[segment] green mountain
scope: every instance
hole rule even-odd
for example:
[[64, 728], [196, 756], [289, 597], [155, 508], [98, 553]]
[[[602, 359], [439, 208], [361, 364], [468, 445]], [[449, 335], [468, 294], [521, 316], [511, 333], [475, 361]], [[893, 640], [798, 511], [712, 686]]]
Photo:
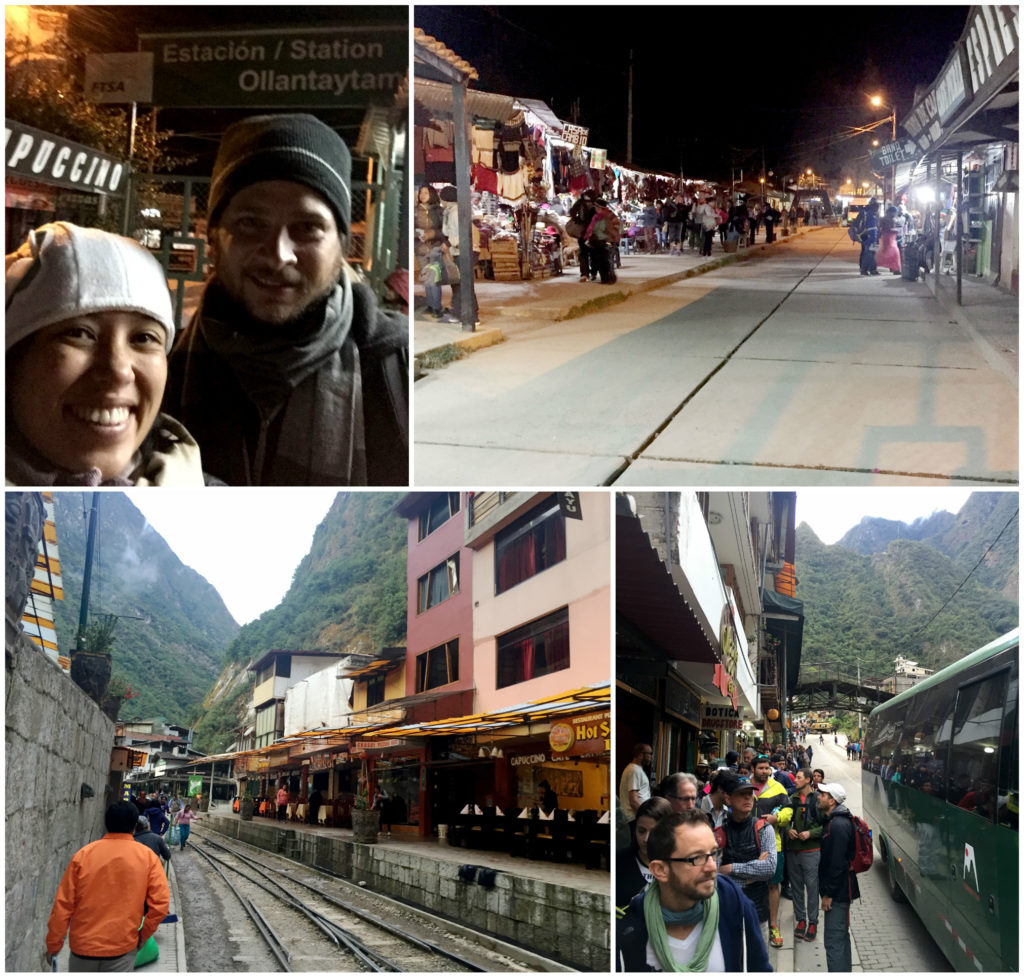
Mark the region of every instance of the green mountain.
[[[89, 624], [106, 614], [118, 615], [112, 650], [112, 676], [126, 681], [139, 695], [121, 706], [120, 718], [161, 716], [172, 722], [185, 723], [194, 714], [221, 668], [225, 649], [239, 629], [216, 590], [197, 572], [184, 565], [123, 492], [101, 492], [89, 606]], [[54, 602], [60, 652], [67, 654], [73, 646], [79, 622], [88, 526], [88, 510], [93, 493], [54, 492], [55, 518], [65, 595], [64, 601]]]
[[195, 727], [198, 747], [209, 752], [223, 751], [235, 738], [250, 705], [254, 677], [247, 667], [273, 649], [311, 649], [369, 653], [404, 643], [406, 630], [406, 575], [407, 521], [393, 512], [402, 495], [394, 493], [361, 492], [339, 495], [315, 533], [310, 551], [295, 570], [291, 586], [280, 604], [241, 628], [225, 651], [225, 667], [202, 705], [202, 715]]
[[845, 534], [838, 544], [862, 554], [882, 552], [896, 539], [914, 540], [927, 543], [946, 555], [967, 573], [981, 561], [974, 574], [976, 582], [1001, 591], [1004, 596], [1016, 600], [1019, 591], [1018, 526], [1017, 512], [1020, 498], [1016, 492], [975, 492], [970, 496], [956, 515], [941, 511], [908, 524], [889, 520], [867, 517]]
[[798, 526], [796, 551], [797, 595], [805, 605], [802, 670], [817, 662], [841, 661], [840, 667], [854, 673], [859, 658], [863, 675], [891, 675], [895, 656], [902, 655], [928, 668], [940, 669], [1017, 625], [1018, 533], [1015, 493], [974, 493], [955, 516], [942, 512], [908, 525], [880, 519], [865, 519], [834, 546], [823, 544], [806, 524]]

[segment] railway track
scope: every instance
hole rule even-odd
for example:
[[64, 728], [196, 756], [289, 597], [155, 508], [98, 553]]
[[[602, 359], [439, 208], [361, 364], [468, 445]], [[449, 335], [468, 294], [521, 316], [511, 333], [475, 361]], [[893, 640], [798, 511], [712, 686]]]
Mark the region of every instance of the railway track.
[[448, 931], [443, 920], [433, 919], [429, 930], [396, 902], [364, 891], [334, 877], [242, 843], [225, 844], [193, 835], [189, 846], [239, 902], [252, 923], [252, 939], [263, 941], [281, 971], [472, 972], [514, 971], [536, 969], [488, 946], [477, 944], [462, 931]]

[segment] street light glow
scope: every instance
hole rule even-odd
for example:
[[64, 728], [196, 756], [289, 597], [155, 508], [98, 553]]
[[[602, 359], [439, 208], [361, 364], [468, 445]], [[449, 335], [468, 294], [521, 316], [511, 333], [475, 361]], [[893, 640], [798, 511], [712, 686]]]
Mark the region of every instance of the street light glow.
[[876, 95], [871, 97], [871, 104], [877, 107], [881, 106], [883, 104], [881, 96]]

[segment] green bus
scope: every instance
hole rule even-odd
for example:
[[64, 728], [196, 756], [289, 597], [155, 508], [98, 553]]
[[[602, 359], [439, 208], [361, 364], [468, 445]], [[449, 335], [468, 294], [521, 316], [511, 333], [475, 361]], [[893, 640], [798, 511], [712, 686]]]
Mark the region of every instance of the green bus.
[[896, 901], [908, 900], [952, 965], [958, 970], [1016, 972], [1018, 967], [1019, 912], [1018, 853], [1019, 787], [1017, 732], [1019, 628], [1014, 630], [874, 709], [868, 718], [862, 762], [863, 808], [887, 870], [890, 892]]

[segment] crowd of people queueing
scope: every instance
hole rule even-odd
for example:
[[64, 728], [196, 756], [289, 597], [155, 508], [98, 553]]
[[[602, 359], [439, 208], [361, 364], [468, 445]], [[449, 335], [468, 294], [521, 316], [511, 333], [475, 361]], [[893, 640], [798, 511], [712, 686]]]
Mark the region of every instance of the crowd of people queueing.
[[630, 829], [631, 845], [617, 854], [616, 903], [619, 912], [617, 969], [624, 971], [659, 970], [770, 971], [767, 945], [779, 948], [785, 944], [779, 925], [780, 897], [791, 898], [796, 922], [794, 939], [815, 942], [821, 916], [825, 917], [823, 938], [829, 971], [850, 971], [849, 907], [860, 891], [851, 865], [855, 830], [842, 785], [826, 782], [824, 770], [813, 768], [813, 746], [756, 746], [718, 758], [715, 750], [691, 772], [675, 772], [652, 784], [653, 752], [649, 744], [637, 743], [619, 782], [619, 803]]

